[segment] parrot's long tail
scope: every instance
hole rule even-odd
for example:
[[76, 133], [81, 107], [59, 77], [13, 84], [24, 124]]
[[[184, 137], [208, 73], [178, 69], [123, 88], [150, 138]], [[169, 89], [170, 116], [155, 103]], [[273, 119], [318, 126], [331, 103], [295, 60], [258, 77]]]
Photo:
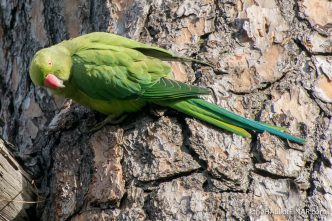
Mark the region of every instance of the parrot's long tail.
[[266, 131], [272, 134], [294, 142], [302, 144], [305, 143], [305, 140], [291, 135], [283, 132], [284, 129], [282, 128], [259, 122], [252, 120], [246, 118], [229, 111], [216, 105], [203, 100], [198, 98], [193, 98], [187, 100], [171, 102], [166, 104], [168, 106], [179, 111], [204, 121], [221, 128], [245, 137], [251, 137], [251, 134], [246, 130], [253, 130], [258, 132], [262, 132]]

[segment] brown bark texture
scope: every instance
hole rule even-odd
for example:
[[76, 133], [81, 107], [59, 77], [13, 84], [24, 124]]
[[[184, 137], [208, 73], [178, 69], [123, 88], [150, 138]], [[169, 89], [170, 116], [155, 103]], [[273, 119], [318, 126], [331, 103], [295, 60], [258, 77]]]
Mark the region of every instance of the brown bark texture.
[[34, 206], [36, 202], [36, 196], [34, 187], [33, 182], [28, 174], [23, 170], [19, 164], [12, 155], [10, 151], [12, 145], [0, 139], [0, 220], [25, 220], [33, 216], [35, 210]]
[[[38, 186], [38, 194], [44, 201], [37, 204], [35, 216], [42, 220], [71, 220], [75, 221], [94, 220], [332, 220], [332, 4], [329, 0], [89, 0], [5, 0], [0, 2], [0, 98], [1, 104], [0, 117], [4, 123], [1, 132], [2, 137], [16, 146], [15, 153]], [[254, 139], [248, 139], [229, 133], [176, 112], [151, 105], [132, 115], [119, 125], [107, 126], [91, 135], [88, 130], [106, 117], [65, 99], [52, 96], [47, 90], [33, 85], [28, 76], [28, 67], [34, 53], [39, 49], [79, 35], [94, 31], [107, 31], [168, 49], [179, 55], [191, 56], [210, 62], [216, 68], [204, 67], [189, 63], [171, 63], [175, 78], [188, 83], [212, 88], [213, 96], [205, 96], [208, 100], [244, 116], [284, 127], [292, 134], [306, 138], [306, 145], [298, 145], [265, 133], [253, 135]]]

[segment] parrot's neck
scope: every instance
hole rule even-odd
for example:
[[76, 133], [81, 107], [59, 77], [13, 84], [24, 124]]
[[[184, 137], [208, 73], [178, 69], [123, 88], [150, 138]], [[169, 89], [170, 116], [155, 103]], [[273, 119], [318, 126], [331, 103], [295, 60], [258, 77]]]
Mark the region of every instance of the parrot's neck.
[[52, 93], [55, 93], [61, 96], [71, 99], [80, 104], [84, 106], [91, 107], [89, 108], [96, 109], [92, 106], [93, 100], [89, 97], [83, 92], [79, 89], [75, 83], [70, 80], [66, 82], [65, 83], [65, 88], [63, 88], [59, 90], [53, 90], [54, 92]]
[[75, 39], [67, 40], [63, 41], [57, 45], [60, 46], [64, 47], [71, 53], [69, 54], [73, 55], [78, 51], [83, 48], [85, 44], [84, 40], [82, 40], [78, 41], [75, 37]]

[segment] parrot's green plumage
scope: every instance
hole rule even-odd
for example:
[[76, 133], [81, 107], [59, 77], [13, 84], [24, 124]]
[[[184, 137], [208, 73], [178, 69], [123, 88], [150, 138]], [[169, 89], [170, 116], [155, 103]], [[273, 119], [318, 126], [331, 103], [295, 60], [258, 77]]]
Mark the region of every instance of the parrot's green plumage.
[[201, 87], [189, 85], [172, 79], [172, 72], [170, 66], [165, 61], [195, 62], [205, 65], [210, 65], [195, 59], [179, 57], [167, 50], [145, 44], [120, 36], [108, 33], [97, 32], [78, 37], [38, 51], [33, 58], [30, 68], [30, 77], [36, 85], [48, 87], [52, 92], [72, 99], [81, 104], [89, 107], [114, 118], [118, 117], [125, 113], [138, 111], [147, 103], [153, 103], [163, 106], [167, 106], [231, 132], [247, 137], [252, 137], [248, 131], [267, 132], [298, 143], [305, 143], [304, 139], [298, 138], [283, 132], [282, 128], [247, 119], [199, 98], [199, 95], [209, 94], [209, 90]]

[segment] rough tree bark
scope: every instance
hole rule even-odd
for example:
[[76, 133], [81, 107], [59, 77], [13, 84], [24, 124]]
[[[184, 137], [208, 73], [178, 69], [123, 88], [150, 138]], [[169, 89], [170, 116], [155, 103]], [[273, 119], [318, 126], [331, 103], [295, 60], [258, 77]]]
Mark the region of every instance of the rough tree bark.
[[25, 220], [33, 216], [34, 212], [33, 204], [37, 203], [36, 199], [36, 195], [34, 190], [32, 181], [29, 175], [21, 168], [19, 164], [11, 154], [9, 148], [13, 146], [7, 143], [0, 139], [0, 220]]
[[[332, 214], [332, 118], [332, 35], [332, 3], [328, 0], [144, 0], [119, 1], [93, 0], [28, 1], [7, 0], [1, 1], [0, 26], [1, 118], [6, 122], [1, 132], [3, 137], [17, 146], [17, 154], [30, 174], [38, 181], [39, 193], [46, 200], [37, 207], [37, 215], [42, 220], [244, 220], [332, 220]], [[171, 63], [177, 80], [208, 87], [214, 91], [214, 95], [206, 98], [244, 116], [286, 127], [290, 133], [307, 138], [307, 143], [303, 146], [281, 140], [268, 134], [255, 135], [253, 140], [245, 139], [218, 129], [170, 110], [158, 110], [159, 116], [149, 113], [157, 107], [147, 107], [118, 126], [108, 126], [91, 135], [87, 132], [93, 125], [102, 120], [104, 116], [60, 98], [54, 98], [46, 90], [33, 86], [28, 76], [28, 67], [33, 54], [40, 48], [92, 31], [108, 31], [167, 48], [180, 55], [188, 55], [208, 61], [214, 65], [215, 69], [189, 64]]]

